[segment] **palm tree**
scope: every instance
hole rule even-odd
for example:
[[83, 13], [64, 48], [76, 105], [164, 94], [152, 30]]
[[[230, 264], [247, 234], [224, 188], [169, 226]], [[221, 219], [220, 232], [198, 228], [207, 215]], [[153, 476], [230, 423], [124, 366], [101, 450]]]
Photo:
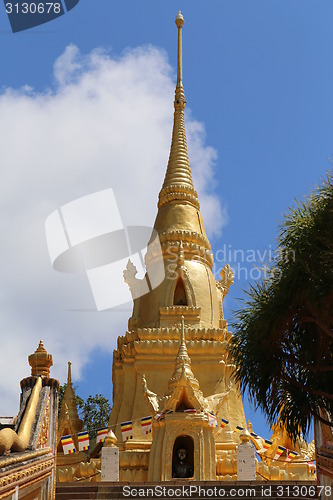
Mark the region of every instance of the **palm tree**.
[[332, 427], [333, 405], [333, 366], [332, 362], [333, 326], [333, 177], [331, 173], [307, 198], [288, 211], [280, 228], [278, 239], [278, 258], [270, 267], [265, 279], [251, 286], [241, 309], [235, 314], [234, 333], [230, 343], [230, 351], [235, 363], [235, 376], [243, 392], [247, 389], [256, 406], [260, 406], [271, 424], [279, 419], [294, 440], [302, 432], [306, 435], [313, 417]]

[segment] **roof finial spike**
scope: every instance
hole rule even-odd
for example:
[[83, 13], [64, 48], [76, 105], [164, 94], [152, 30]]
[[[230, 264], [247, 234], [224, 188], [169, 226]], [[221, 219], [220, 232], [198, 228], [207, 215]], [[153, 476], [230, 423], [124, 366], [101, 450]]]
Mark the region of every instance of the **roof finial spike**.
[[68, 361], [68, 370], [67, 385], [72, 384], [71, 375], [71, 361]]
[[179, 11], [175, 20], [178, 30], [178, 48], [177, 71], [177, 83], [175, 91], [174, 110], [174, 120], [171, 145], [169, 159], [166, 173], [163, 185], [159, 197], [159, 208], [169, 203], [173, 204], [178, 201], [191, 205], [198, 209], [200, 208], [197, 194], [194, 188], [187, 148], [185, 128], [185, 124], [184, 111], [186, 102], [182, 79], [182, 28], [184, 24], [184, 18]]
[[199, 389], [199, 383], [195, 377], [191, 369], [191, 361], [187, 351], [186, 341], [185, 334], [185, 326], [184, 317], [182, 314], [181, 319], [181, 327], [180, 331], [181, 335], [180, 343], [178, 353], [175, 362], [175, 368], [172, 376], [168, 384], [169, 390], [170, 390], [179, 383], [186, 378], [191, 382], [191, 385], [197, 389]]
[[185, 336], [184, 323], [184, 317], [182, 314], [181, 319], [181, 344], [182, 344], [186, 346]]
[[177, 87], [182, 85], [182, 28], [185, 22], [183, 17], [181, 13], [181, 11], [178, 11], [175, 22], [177, 26], [178, 30], [178, 47], [177, 68]]

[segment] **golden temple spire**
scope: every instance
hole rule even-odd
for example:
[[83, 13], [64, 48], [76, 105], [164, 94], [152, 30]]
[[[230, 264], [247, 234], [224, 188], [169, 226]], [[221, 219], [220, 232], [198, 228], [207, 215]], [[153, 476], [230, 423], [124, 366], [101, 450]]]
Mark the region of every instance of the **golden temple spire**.
[[191, 369], [191, 361], [187, 349], [186, 344], [185, 333], [184, 316], [182, 316], [181, 331], [181, 337], [180, 344], [177, 356], [175, 362], [175, 368], [171, 378], [168, 385], [169, 390], [178, 385], [180, 380], [184, 379], [184, 375], [186, 375], [186, 378], [190, 381], [192, 386], [196, 389], [199, 389], [199, 384], [193, 373]]
[[166, 173], [163, 185], [159, 197], [159, 207], [176, 200], [187, 201], [199, 209], [199, 203], [197, 194], [194, 188], [187, 148], [184, 114], [185, 104], [186, 103], [182, 79], [182, 28], [184, 24], [184, 19], [180, 11], [179, 11], [176, 17], [176, 23], [178, 30], [178, 46], [177, 69], [177, 80], [174, 105], [174, 120], [172, 138], [169, 159]]
[[81, 432], [83, 424], [78, 415], [76, 399], [74, 390], [72, 385], [71, 372], [71, 363], [72, 362], [68, 361], [68, 374], [66, 387], [62, 401], [62, 405], [59, 418], [59, 422], [63, 423], [66, 419], [66, 409], [70, 420], [76, 432]]

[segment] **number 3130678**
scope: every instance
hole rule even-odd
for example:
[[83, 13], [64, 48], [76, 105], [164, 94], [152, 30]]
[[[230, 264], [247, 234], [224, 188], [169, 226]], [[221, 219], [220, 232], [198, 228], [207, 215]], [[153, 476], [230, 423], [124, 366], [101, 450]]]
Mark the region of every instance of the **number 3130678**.
[[11, 13], [22, 14], [45, 14], [43, 13], [50, 14], [50, 13], [59, 14], [61, 11], [61, 4], [57, 2], [57, 3], [52, 2], [40, 3], [21, 3], [23, 4], [9, 2], [5, 4], [7, 14], [13, 14]]

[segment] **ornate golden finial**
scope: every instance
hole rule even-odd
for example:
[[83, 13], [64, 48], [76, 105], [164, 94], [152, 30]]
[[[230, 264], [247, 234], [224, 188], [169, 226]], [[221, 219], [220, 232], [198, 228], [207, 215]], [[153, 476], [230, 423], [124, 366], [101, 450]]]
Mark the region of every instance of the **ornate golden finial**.
[[241, 443], [244, 444], [251, 445], [251, 436], [248, 430], [245, 428], [241, 433], [239, 437], [240, 437]]
[[47, 353], [47, 352], [44, 346], [43, 341], [44, 340], [40, 340], [38, 347], [35, 352], [36, 352], [45, 353], [43, 354]]
[[177, 83], [175, 93], [174, 110], [174, 120], [172, 138], [170, 153], [167, 169], [163, 185], [159, 197], [159, 208], [169, 202], [173, 202], [177, 200], [191, 204], [199, 209], [199, 203], [197, 193], [194, 188], [191, 171], [187, 148], [184, 116], [185, 102], [185, 96], [183, 88], [182, 75], [182, 28], [184, 24], [184, 19], [180, 11], [179, 11], [176, 17], [176, 24], [178, 29], [177, 70]]
[[40, 340], [39, 344], [35, 352], [28, 357], [28, 361], [31, 368], [31, 376], [43, 376], [49, 378], [50, 372], [50, 368], [53, 364], [52, 355], [47, 353], [42, 340]]
[[115, 447], [117, 440], [117, 438], [111, 429], [110, 429], [107, 434], [104, 441], [104, 447]]

